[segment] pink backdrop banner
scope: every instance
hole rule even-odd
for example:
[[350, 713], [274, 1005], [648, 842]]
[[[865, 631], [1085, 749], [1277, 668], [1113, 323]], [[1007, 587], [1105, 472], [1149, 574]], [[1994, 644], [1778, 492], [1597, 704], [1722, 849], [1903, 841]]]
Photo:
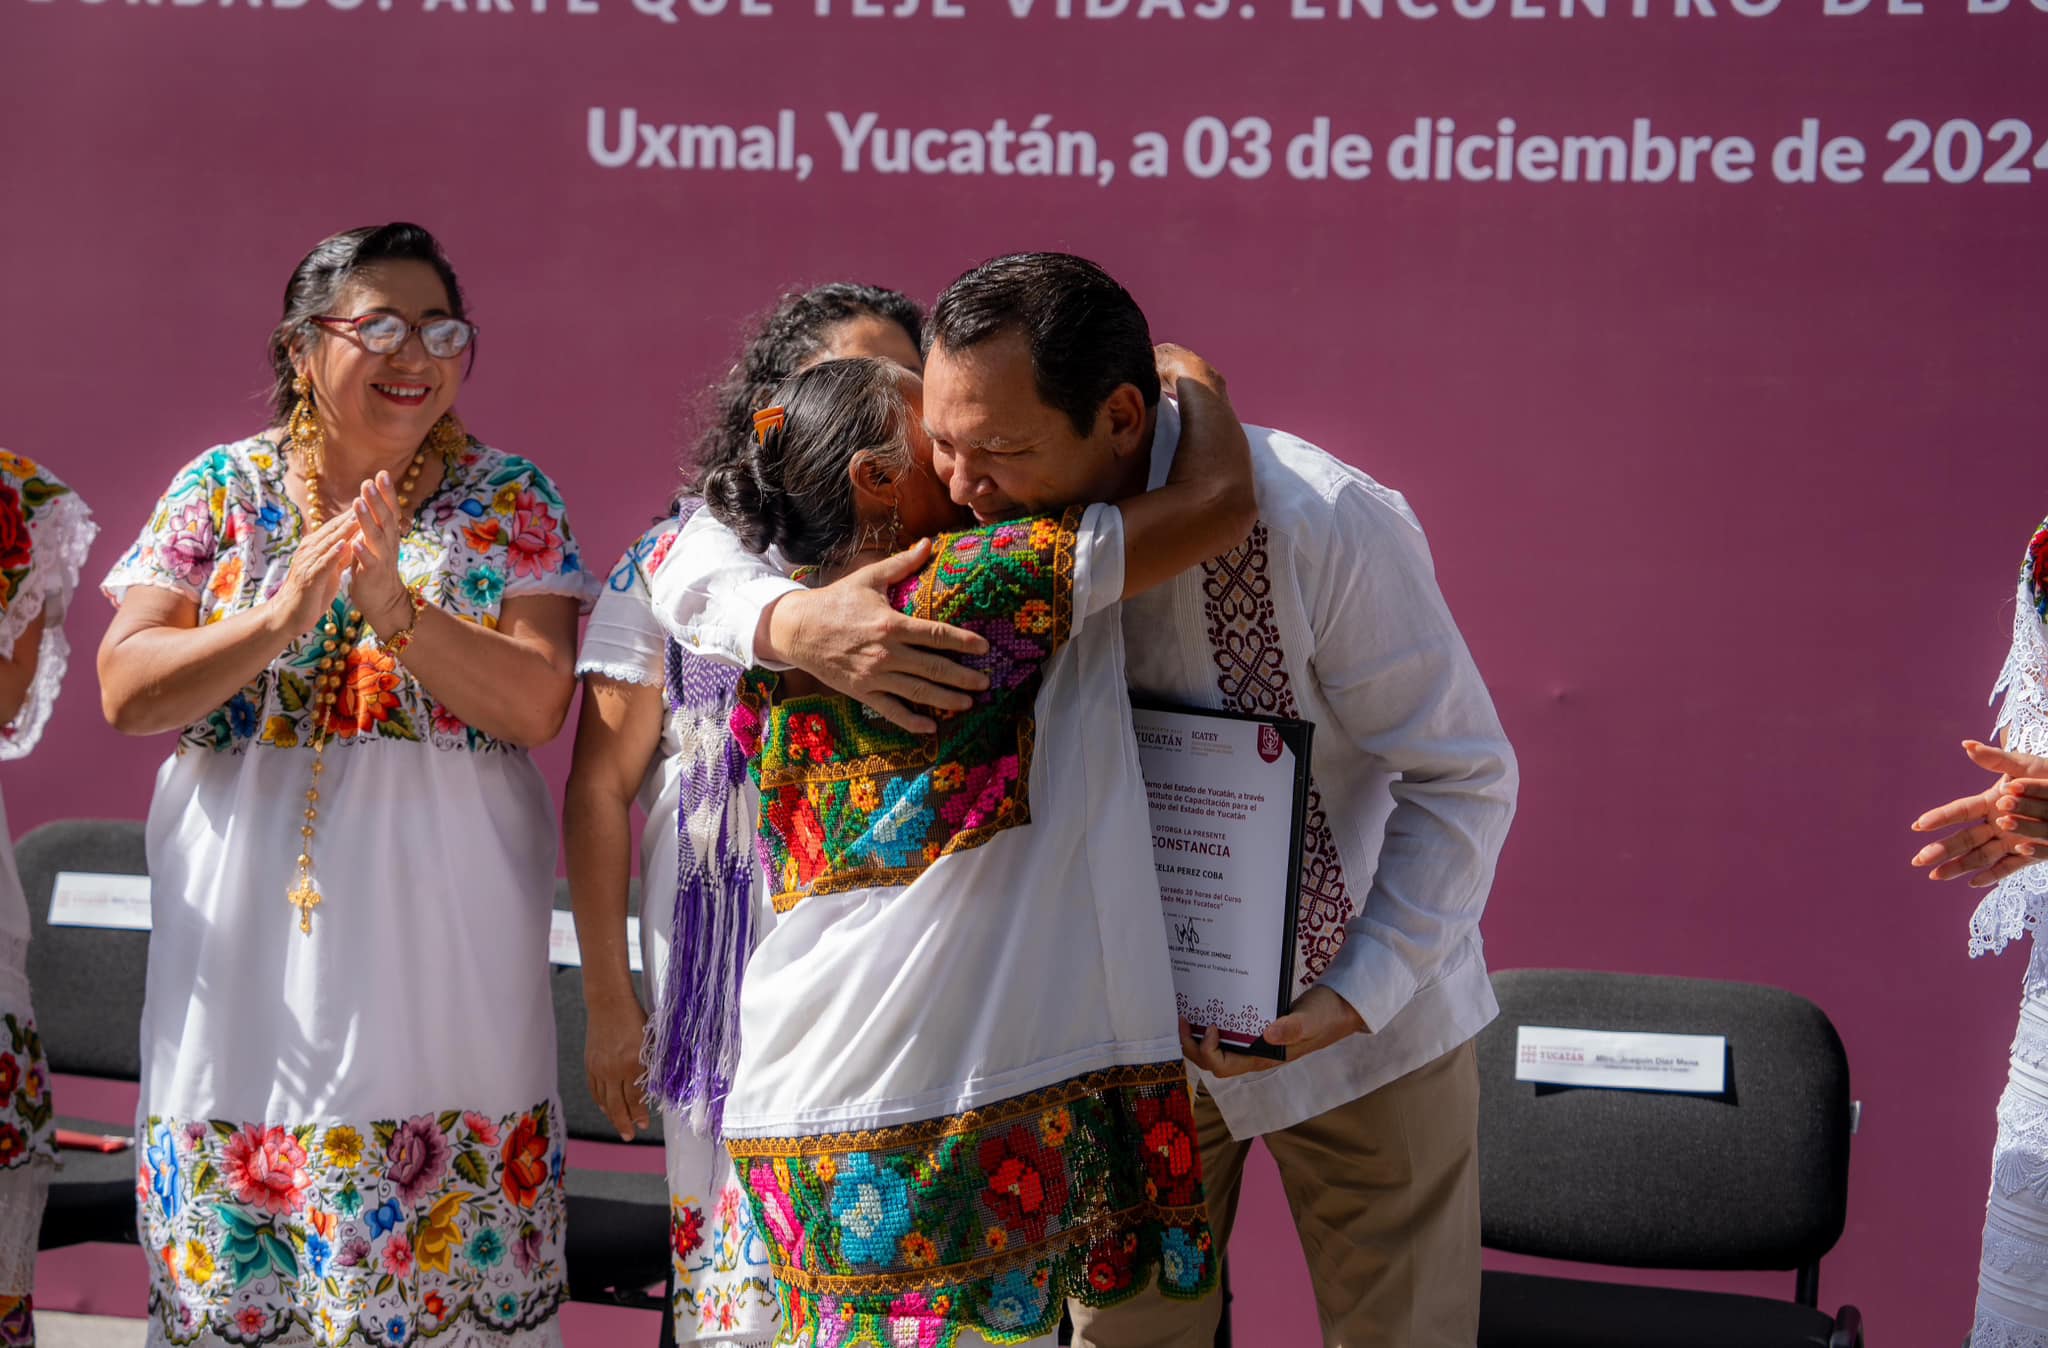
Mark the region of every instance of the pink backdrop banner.
[[[1522, 805], [1485, 926], [1495, 967], [1556, 964], [1764, 981], [1813, 997], [1839, 1023], [1864, 1107], [1847, 1236], [1826, 1267], [1825, 1300], [1859, 1302], [1887, 1342], [1953, 1343], [1966, 1329], [1998, 1096], [2021, 963], [1964, 958], [1970, 895], [1916, 879], [1905, 824], [1924, 805], [1976, 785], [1954, 743], [1989, 729], [1984, 697], [2005, 645], [2016, 562], [2048, 499], [2040, 461], [2048, 231], [2048, 0], [270, 0], [0, 0], [0, 444], [46, 461], [87, 495], [107, 531], [91, 562], [101, 575], [183, 460], [260, 426], [265, 343], [290, 266], [316, 239], [346, 226], [413, 218], [447, 240], [484, 331], [461, 411], [485, 439], [538, 460], [559, 482], [594, 567], [615, 555], [668, 498], [693, 393], [726, 369], [745, 318], [786, 285], [855, 277], [930, 297], [955, 273], [995, 252], [1052, 246], [1095, 256], [1132, 288], [1158, 332], [1216, 360], [1246, 417], [1312, 438], [1408, 494], [1524, 766]], [[107, 612], [87, 601], [70, 622], [82, 654], [45, 745], [4, 777], [16, 828], [72, 815], [140, 815], [168, 741], [122, 740], [99, 720], [90, 657]], [[1314, 1332], [1289, 1244], [1246, 1245], [1238, 1309], [1293, 1343]], [[1271, 1201], [1246, 1220], [1271, 1235], [1285, 1214]], [[559, 783], [568, 737], [540, 755]], [[1790, 1275], [1742, 1282], [1790, 1293]]]

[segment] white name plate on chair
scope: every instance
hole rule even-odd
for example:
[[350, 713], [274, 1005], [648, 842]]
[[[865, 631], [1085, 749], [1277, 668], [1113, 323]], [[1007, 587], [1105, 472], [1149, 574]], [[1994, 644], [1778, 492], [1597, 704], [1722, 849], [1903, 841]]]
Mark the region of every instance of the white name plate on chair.
[[1617, 1088], [1720, 1095], [1725, 1089], [1726, 1036], [1606, 1031], [1524, 1025], [1518, 1028], [1515, 1080], [1545, 1084]]
[[141, 875], [62, 871], [57, 874], [53, 887], [48, 920], [51, 925], [91, 927], [149, 931], [152, 927], [149, 876]]
[[[552, 912], [549, 946], [550, 963], [559, 966], [581, 966], [580, 946], [575, 931], [573, 913], [558, 909]], [[631, 971], [640, 972], [643, 965], [640, 941], [640, 918], [630, 915], [627, 919], [627, 931], [629, 966]]]

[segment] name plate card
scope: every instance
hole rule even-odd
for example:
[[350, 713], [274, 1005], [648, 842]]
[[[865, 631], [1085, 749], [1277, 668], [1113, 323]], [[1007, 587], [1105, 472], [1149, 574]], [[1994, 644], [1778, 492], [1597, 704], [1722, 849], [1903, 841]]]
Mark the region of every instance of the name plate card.
[[1726, 1036], [1605, 1031], [1524, 1025], [1518, 1029], [1516, 1079], [1543, 1084], [1616, 1088], [1719, 1095], [1725, 1090]]
[[[580, 968], [582, 961], [572, 912], [558, 909], [552, 911], [549, 938], [549, 958], [551, 965]], [[643, 965], [640, 940], [640, 917], [630, 914], [627, 918], [627, 934], [629, 967], [632, 972], [641, 972]]]
[[1153, 851], [1165, 915], [1179, 1014], [1200, 1034], [1213, 1025], [1225, 1045], [1237, 1051], [1284, 1058], [1284, 1049], [1265, 1043], [1259, 1035], [1291, 1005], [1303, 815], [1306, 808], [1312, 723], [1141, 705], [1134, 710], [1134, 728], [1149, 801]]
[[48, 921], [52, 926], [76, 926], [148, 931], [152, 925], [149, 876], [141, 875], [60, 871], [53, 885]]
[[[49, 912], [50, 925], [147, 931], [152, 929], [149, 876], [63, 871], [55, 878]], [[561, 966], [581, 966], [580, 949], [576, 937], [572, 913], [562, 910], [552, 911], [548, 946], [550, 963]], [[642, 970], [639, 916], [627, 917], [629, 968], [636, 973]]]

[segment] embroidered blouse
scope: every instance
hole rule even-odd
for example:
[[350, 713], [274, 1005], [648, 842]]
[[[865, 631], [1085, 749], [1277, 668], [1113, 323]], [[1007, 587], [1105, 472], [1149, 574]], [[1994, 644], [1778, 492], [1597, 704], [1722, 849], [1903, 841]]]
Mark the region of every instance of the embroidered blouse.
[[1035, 727], [1032, 709], [1046, 667], [1071, 630], [1075, 537], [1082, 511], [1074, 507], [1061, 518], [1026, 519], [940, 537], [927, 568], [898, 585], [891, 596], [901, 612], [974, 630], [989, 642], [989, 654], [966, 661], [989, 676], [990, 685], [963, 714], [943, 720], [936, 736], [912, 735], [838, 694], [776, 699], [778, 675], [757, 669], [746, 679], [733, 724], [761, 793], [760, 844], [777, 911], [787, 911], [808, 895], [855, 888], [909, 884], [940, 857], [978, 846], [1002, 831], [1031, 821], [1028, 793]]
[[67, 668], [69, 647], [62, 633], [62, 620], [96, 530], [84, 501], [48, 470], [24, 457], [0, 450], [0, 658], [12, 659], [19, 636], [39, 617], [45, 617], [36, 674], [14, 719], [0, 730], [0, 761], [25, 756], [39, 740]]
[[[567, 595], [588, 603], [591, 588], [558, 491], [532, 462], [471, 441], [424, 502], [400, 549], [400, 575], [427, 600], [463, 620], [495, 628], [505, 599], [527, 595]], [[281, 587], [308, 526], [285, 492], [286, 456], [274, 431], [210, 450], [178, 472], [138, 539], [102, 583], [115, 603], [133, 585], [156, 585], [195, 601], [202, 626], [266, 602]], [[435, 748], [487, 752], [511, 747], [467, 725], [428, 695], [406, 669], [367, 632], [348, 658], [341, 694], [329, 715], [330, 748], [379, 740], [428, 743]], [[183, 731], [179, 748], [242, 753], [253, 747], [292, 748], [311, 743], [312, 682], [322, 650], [308, 633], [223, 705]]]
[[[2032, 534], [2019, 570], [2011, 648], [1991, 695], [1992, 703], [2000, 705], [1993, 731], [2004, 734], [2007, 747], [2017, 753], [2048, 755], [2048, 521]], [[2048, 907], [2048, 866], [2034, 864], [2009, 875], [1980, 902], [1970, 921], [1969, 949], [1972, 956], [2000, 953], [2008, 943], [2039, 927]]]

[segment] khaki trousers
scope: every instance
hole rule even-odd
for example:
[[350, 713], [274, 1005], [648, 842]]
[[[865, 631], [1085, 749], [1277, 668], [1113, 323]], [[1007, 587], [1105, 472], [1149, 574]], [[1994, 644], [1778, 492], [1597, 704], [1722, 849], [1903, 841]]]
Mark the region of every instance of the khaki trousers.
[[[1480, 1289], [1480, 1233], [1477, 1149], [1478, 1078], [1474, 1046], [1469, 1042], [1413, 1072], [1345, 1105], [1263, 1138], [1279, 1172], [1310, 1272], [1324, 1344], [1330, 1348], [1472, 1348], [1476, 1340]], [[1076, 1348], [1210, 1348], [1224, 1309], [1220, 1295], [1189, 1303], [1169, 1300], [1150, 1287], [1133, 1301], [1100, 1310], [1072, 1304]], [[1210, 1218], [1219, 1246], [1227, 1247], [1250, 1141], [1231, 1138], [1212, 1096], [1198, 1087], [1195, 1108]], [[1253, 1317], [1241, 1314], [1232, 1321], [1236, 1348], [1302, 1348], [1277, 1342]]]

